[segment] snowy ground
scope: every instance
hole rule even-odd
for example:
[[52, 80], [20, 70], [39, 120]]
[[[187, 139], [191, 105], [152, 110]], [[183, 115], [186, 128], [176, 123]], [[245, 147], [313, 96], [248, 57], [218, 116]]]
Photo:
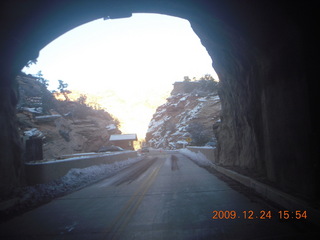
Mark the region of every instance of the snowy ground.
[[135, 158], [130, 158], [124, 161], [115, 162], [110, 164], [105, 164], [97, 165], [81, 169], [72, 169], [63, 177], [46, 184], [38, 184], [34, 186], [30, 186], [15, 190], [12, 195], [12, 198], [8, 200], [0, 202], [0, 220], [5, 219], [11, 216], [33, 208], [41, 204], [68, 193], [82, 188], [103, 179], [111, 176], [134, 163], [143, 159], [143, 156]]
[[[11, 199], [0, 202], [0, 220], [2, 220], [38, 206], [55, 198], [69, 193], [82, 188], [105, 178], [110, 177], [130, 165], [143, 159], [143, 155], [136, 158], [130, 158], [124, 161], [115, 162], [111, 164], [102, 164], [80, 169], [79, 168], [71, 169], [66, 175], [59, 179], [50, 182], [46, 184], [38, 184], [34, 186], [30, 186], [15, 190]], [[180, 149], [179, 152], [189, 157], [200, 166], [205, 167], [209, 167], [214, 164], [206, 158], [202, 153], [196, 153], [186, 149]]]
[[205, 155], [200, 152], [196, 153], [191, 151], [186, 148], [182, 148], [184, 149], [179, 149], [179, 152], [184, 155], [190, 158], [197, 164], [202, 167], [213, 167], [214, 164], [209, 160], [207, 159]]

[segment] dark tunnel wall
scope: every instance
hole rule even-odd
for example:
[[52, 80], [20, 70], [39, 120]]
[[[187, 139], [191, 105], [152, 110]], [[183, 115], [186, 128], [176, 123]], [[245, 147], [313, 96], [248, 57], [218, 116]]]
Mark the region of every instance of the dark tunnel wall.
[[8, 194], [13, 187], [23, 184], [24, 179], [19, 138], [15, 129], [15, 108], [17, 97], [14, 79], [16, 75], [28, 60], [36, 58], [40, 49], [65, 32], [77, 26], [95, 19], [108, 16], [119, 17], [141, 12], [166, 14], [188, 19], [212, 58], [214, 67], [221, 81], [220, 94], [222, 105], [222, 120], [217, 132], [218, 144], [216, 155], [219, 164], [227, 166], [238, 166], [264, 176], [283, 190], [314, 202], [318, 200], [319, 191], [317, 134], [319, 133], [317, 125], [317, 111], [315, 85], [314, 56], [311, 50], [313, 27], [313, 6], [309, 3], [295, 3], [283, 1], [186, 1], [110, 1], [95, 0], [89, 1], [43, 1], [37, 0], [29, 1], [15, 0], [1, 3], [0, 78], [1, 89], [0, 94], [1, 133], [0, 138], [0, 189], [3, 195]]
[[[312, 158], [312, 140], [309, 134], [313, 132], [310, 123], [310, 108], [307, 71], [305, 67], [303, 51], [303, 36], [298, 26], [287, 27], [287, 21], [286, 16], [282, 16], [269, 20], [269, 25], [259, 29], [259, 20], [253, 35], [249, 33], [245, 34], [233, 27], [233, 23], [228, 24], [228, 18], [213, 24], [207, 28], [202, 24], [193, 24], [195, 32], [201, 37], [202, 41], [215, 61], [213, 65], [218, 73], [221, 81], [220, 92], [222, 107], [222, 121], [217, 133], [218, 145], [216, 156], [219, 163], [225, 166], [238, 166], [248, 170], [256, 175], [264, 176], [270, 181], [275, 183], [282, 189], [295, 195], [306, 196], [314, 196], [316, 171], [314, 167], [318, 165], [316, 158]], [[242, 22], [255, 21], [248, 16]], [[216, 37], [218, 33], [218, 42]]]

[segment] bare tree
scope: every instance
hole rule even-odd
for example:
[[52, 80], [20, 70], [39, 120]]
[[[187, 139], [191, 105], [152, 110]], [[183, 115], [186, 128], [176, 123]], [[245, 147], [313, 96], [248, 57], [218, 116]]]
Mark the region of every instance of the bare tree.
[[68, 84], [63, 82], [63, 80], [58, 80], [59, 84], [58, 89], [60, 92], [61, 93], [62, 93], [65, 98], [66, 101], [70, 101], [69, 97], [68, 96], [69, 93], [70, 95], [71, 91], [67, 90]]

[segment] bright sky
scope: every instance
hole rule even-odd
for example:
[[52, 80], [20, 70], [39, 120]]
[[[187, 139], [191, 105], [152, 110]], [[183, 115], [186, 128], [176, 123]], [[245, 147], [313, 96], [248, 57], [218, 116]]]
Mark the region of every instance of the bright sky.
[[180, 18], [157, 14], [134, 14], [131, 18], [108, 20], [99, 19], [80, 26], [66, 33], [55, 40], [42, 49], [36, 65], [32, 65], [29, 69], [23, 69], [24, 72], [34, 74], [41, 70], [44, 77], [50, 81], [49, 90], [57, 89], [59, 79], [69, 84], [68, 89], [96, 95], [102, 106], [121, 121], [121, 129], [123, 133], [137, 133], [140, 139], [144, 139], [148, 124], [157, 106], [162, 105], [172, 89], [172, 84], [176, 81], [182, 81], [184, 76], [195, 77], [200, 77], [206, 74], [211, 74], [214, 78], [218, 79], [212, 65], [212, 61], [206, 50], [201, 44], [200, 40], [193, 31], [188, 21]]

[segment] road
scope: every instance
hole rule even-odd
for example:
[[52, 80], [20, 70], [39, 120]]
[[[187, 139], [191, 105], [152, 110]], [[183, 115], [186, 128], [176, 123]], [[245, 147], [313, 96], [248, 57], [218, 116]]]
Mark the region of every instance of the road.
[[[75, 239], [79, 240], [112, 239], [255, 239], [311, 239], [312, 233], [306, 231], [303, 223], [296, 223], [280, 220], [278, 214], [267, 204], [254, 198], [252, 199], [233, 189], [228, 184], [182, 155], [174, 152], [151, 153], [143, 160], [123, 170], [116, 175], [65, 196], [56, 199], [47, 204], [1, 224], [0, 229], [0, 239]], [[265, 219], [259, 219], [264, 212], [272, 214]], [[231, 210], [235, 219], [226, 219], [229, 215]], [[216, 214], [217, 219], [212, 219]], [[249, 219], [251, 214], [253, 219]]]

